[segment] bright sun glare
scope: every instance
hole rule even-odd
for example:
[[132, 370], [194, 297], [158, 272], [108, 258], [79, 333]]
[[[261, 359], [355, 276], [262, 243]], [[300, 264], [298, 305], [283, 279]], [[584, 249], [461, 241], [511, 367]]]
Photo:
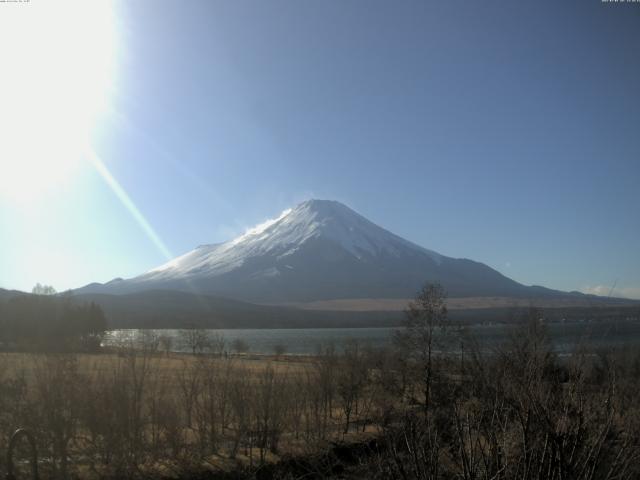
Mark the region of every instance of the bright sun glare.
[[2, 72], [0, 84], [0, 200], [23, 204], [35, 202], [48, 192], [59, 191], [72, 176], [80, 162], [87, 146], [90, 132], [97, 118], [105, 109], [113, 78], [115, 32], [112, 2], [99, 0], [32, 0], [28, 3], [4, 3], [0, 17], [0, 57], [2, 61]]

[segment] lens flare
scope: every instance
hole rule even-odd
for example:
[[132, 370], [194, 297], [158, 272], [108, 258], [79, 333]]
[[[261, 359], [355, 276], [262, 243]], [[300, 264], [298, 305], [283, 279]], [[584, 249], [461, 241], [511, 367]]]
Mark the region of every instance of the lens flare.
[[103, 162], [92, 149], [87, 154], [87, 156], [96, 170], [129, 212], [156, 247], [166, 259], [170, 259], [174, 257], [142, 213], [137, 207], [133, 201], [119, 183], [109, 171]]

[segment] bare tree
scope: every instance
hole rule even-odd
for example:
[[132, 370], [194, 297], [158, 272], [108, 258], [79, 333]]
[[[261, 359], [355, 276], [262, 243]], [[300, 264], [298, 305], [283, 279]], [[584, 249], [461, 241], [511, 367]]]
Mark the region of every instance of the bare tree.
[[434, 372], [433, 368], [435, 343], [438, 329], [445, 327], [447, 323], [447, 310], [445, 301], [446, 297], [443, 287], [437, 283], [426, 284], [409, 305], [406, 311], [404, 329], [396, 333], [396, 341], [402, 351], [417, 365], [420, 382], [422, 386], [423, 403], [425, 412], [429, 410]]
[[237, 354], [241, 354], [246, 353], [249, 351], [250, 347], [247, 341], [241, 338], [237, 338], [233, 340], [232, 344], [232, 348]]
[[177, 382], [179, 387], [181, 401], [185, 418], [187, 428], [192, 428], [193, 416], [194, 410], [196, 406], [197, 400], [202, 388], [202, 375], [203, 371], [198, 364], [185, 358], [183, 365], [178, 374]]
[[68, 479], [68, 462], [70, 454], [70, 446], [76, 437], [80, 415], [80, 401], [82, 380], [78, 371], [77, 357], [70, 355], [53, 355], [36, 359], [35, 371], [38, 412], [38, 424], [50, 447], [50, 451], [53, 461], [54, 477], [64, 480]]
[[223, 356], [225, 352], [226, 346], [226, 340], [223, 334], [217, 332], [209, 336], [208, 344], [211, 352], [217, 356]]
[[250, 379], [247, 370], [243, 368], [238, 368], [235, 372], [230, 387], [230, 395], [232, 432], [230, 458], [235, 458], [241, 445], [244, 443], [247, 448], [247, 453], [251, 452], [251, 437], [250, 433], [251, 425], [251, 420], [253, 413], [253, 405]]
[[256, 440], [256, 445], [259, 449], [261, 463], [264, 463], [267, 448], [273, 453], [277, 453], [279, 441], [284, 427], [285, 413], [287, 409], [287, 400], [285, 387], [287, 379], [286, 373], [277, 373], [270, 364], [257, 375], [255, 386], [253, 390], [253, 426], [252, 430]]
[[357, 414], [360, 397], [365, 386], [368, 371], [359, 345], [357, 341], [352, 340], [347, 342], [340, 366], [337, 370], [337, 391], [345, 419], [344, 434], [348, 433], [351, 419], [353, 412]]
[[204, 351], [210, 348], [210, 338], [207, 330], [199, 328], [193, 328], [180, 330], [179, 334], [183, 345], [187, 347], [191, 351], [193, 355], [204, 353]]
[[167, 356], [168, 356], [172, 349], [173, 343], [173, 337], [167, 334], [163, 334], [158, 337], [160, 347], [165, 354]]
[[154, 330], [144, 329], [138, 332], [137, 343], [140, 349], [143, 351], [153, 355], [157, 352], [160, 346], [160, 336]]
[[279, 343], [275, 345], [274, 344], [273, 351], [276, 357], [280, 357], [285, 354], [287, 350], [286, 346], [283, 344]]

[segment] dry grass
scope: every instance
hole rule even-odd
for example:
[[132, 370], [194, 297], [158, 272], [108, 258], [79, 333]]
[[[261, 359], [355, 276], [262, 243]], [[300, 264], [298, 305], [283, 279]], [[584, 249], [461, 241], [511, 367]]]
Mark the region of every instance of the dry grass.
[[[277, 373], [298, 374], [303, 373], [311, 367], [314, 357], [310, 356], [286, 355], [281, 356], [269, 355], [250, 355], [235, 355], [229, 358], [239, 368], [257, 374], [269, 367], [273, 368]], [[24, 373], [28, 381], [40, 360], [60, 354], [12, 352], [2, 352], [0, 356], [0, 374], [7, 376], [13, 376], [18, 373]], [[161, 354], [159, 353], [149, 357], [150, 366], [155, 370], [161, 370], [171, 376], [202, 360], [205, 356], [180, 353]], [[74, 355], [78, 362], [80, 373], [96, 373], [109, 370], [122, 361], [122, 355], [115, 353], [92, 354], [80, 353]], [[220, 365], [229, 360], [207, 356], [207, 360], [214, 365]]]
[[[615, 298], [611, 299], [584, 297], [536, 298], [489, 297], [455, 297], [446, 299], [448, 310], [484, 309], [499, 308], [527, 308], [531, 306], [542, 308], [561, 308], [603, 306], [616, 306], [626, 303], [620, 299]], [[342, 299], [326, 300], [310, 302], [290, 303], [285, 305], [306, 310], [335, 311], [351, 311], [356, 312], [377, 311], [400, 312], [406, 310], [411, 299], [359, 298], [355, 299]], [[633, 304], [632, 300], [627, 302], [629, 304]]]
[[228, 470], [278, 461], [282, 455], [308, 454], [323, 448], [327, 441], [370, 435], [372, 427], [361, 429], [357, 424], [357, 415], [352, 415], [352, 430], [343, 435], [344, 417], [333, 386], [335, 372], [319, 380], [319, 357], [238, 355], [218, 358], [210, 355], [169, 354], [124, 350], [119, 353], [75, 354], [0, 353], [0, 386], [12, 396], [10, 408], [0, 420], [0, 428], [7, 430], [24, 425], [37, 434], [40, 452], [53, 460], [43, 467], [44, 478], [66, 478], [74, 472], [85, 478], [136, 476], [136, 471], [162, 476], [186, 470], [213, 469]]

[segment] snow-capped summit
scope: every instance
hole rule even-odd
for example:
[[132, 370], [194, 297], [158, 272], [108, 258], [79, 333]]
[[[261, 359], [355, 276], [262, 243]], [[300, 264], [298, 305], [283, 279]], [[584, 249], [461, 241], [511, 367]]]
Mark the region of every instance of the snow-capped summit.
[[121, 293], [162, 288], [221, 295], [251, 301], [276, 303], [347, 298], [408, 298], [426, 281], [441, 281], [452, 296], [525, 296], [529, 288], [512, 281], [486, 265], [464, 259], [453, 259], [416, 245], [378, 226], [339, 202], [327, 200], [308, 200], [249, 230], [242, 235], [225, 243], [201, 246], [135, 278], [98, 286], [85, 287], [82, 291]]
[[377, 255], [400, 256], [408, 249], [428, 254], [436, 263], [440, 261], [441, 255], [413, 244], [381, 228], [337, 201], [321, 200], [309, 200], [283, 212], [276, 218], [262, 223], [250, 229], [244, 234], [226, 243], [203, 246], [150, 271], [141, 277], [146, 279], [159, 278], [202, 276], [206, 275], [215, 276], [228, 272], [243, 265], [247, 259], [268, 255], [281, 262], [295, 253], [308, 242], [314, 240], [323, 240], [331, 242], [340, 247], [357, 259]]

